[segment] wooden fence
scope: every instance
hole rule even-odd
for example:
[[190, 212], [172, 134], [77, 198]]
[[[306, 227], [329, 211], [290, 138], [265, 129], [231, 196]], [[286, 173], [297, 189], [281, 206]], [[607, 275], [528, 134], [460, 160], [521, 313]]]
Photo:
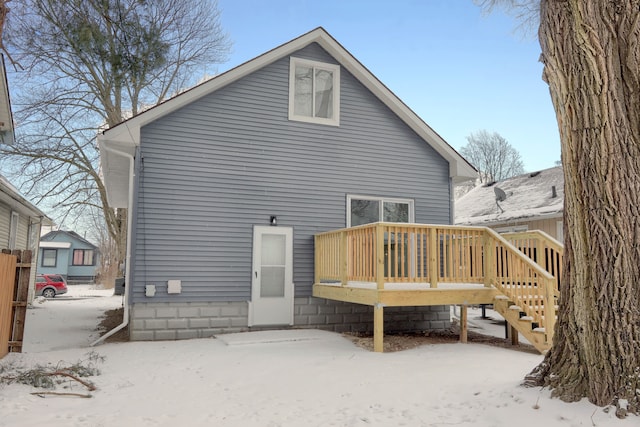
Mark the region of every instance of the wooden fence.
[[21, 352], [22, 348], [25, 324], [28, 295], [32, 255], [31, 251], [15, 251], [3, 250], [0, 254], [0, 358], [5, 356], [9, 352]]

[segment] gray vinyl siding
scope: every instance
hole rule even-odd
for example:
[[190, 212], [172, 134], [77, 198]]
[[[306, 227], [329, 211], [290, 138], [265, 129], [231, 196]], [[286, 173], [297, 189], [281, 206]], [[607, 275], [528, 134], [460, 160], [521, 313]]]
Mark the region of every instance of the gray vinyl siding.
[[[277, 215], [279, 226], [294, 227], [294, 279], [297, 297], [311, 296], [314, 262], [313, 234], [345, 227], [347, 194], [414, 199], [415, 218], [418, 223], [450, 223], [449, 164], [342, 67], [340, 127], [288, 121], [288, 94], [289, 58], [284, 58], [142, 128], [135, 198], [133, 256], [133, 302], [150, 301], [144, 294], [144, 284], [155, 284], [158, 290], [153, 302], [222, 301], [250, 300], [253, 225], [267, 225], [271, 215]], [[336, 62], [314, 43], [293, 56], [331, 63]], [[170, 279], [182, 279], [181, 295], [166, 295], [166, 281]]]

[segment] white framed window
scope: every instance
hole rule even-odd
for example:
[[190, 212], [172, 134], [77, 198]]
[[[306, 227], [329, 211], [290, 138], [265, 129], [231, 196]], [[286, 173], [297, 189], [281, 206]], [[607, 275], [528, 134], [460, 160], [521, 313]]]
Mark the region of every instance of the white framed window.
[[370, 196], [347, 195], [347, 215], [346, 222], [348, 227], [382, 221], [383, 222], [413, 223], [415, 221], [414, 214], [414, 201], [410, 199], [391, 198]]
[[340, 66], [291, 57], [290, 62], [289, 97], [289, 119], [293, 120], [339, 126], [340, 95]]
[[16, 249], [17, 239], [19, 220], [19, 214], [16, 212], [11, 212], [10, 225], [9, 234], [8, 249]]
[[42, 253], [42, 257], [41, 264], [42, 267], [56, 267], [57, 265], [57, 249], [44, 248]]

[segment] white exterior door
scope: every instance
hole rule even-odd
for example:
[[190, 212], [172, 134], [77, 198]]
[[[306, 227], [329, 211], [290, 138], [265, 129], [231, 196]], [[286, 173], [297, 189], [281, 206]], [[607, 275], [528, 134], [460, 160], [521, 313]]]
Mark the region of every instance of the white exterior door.
[[293, 230], [289, 227], [255, 226], [253, 238], [253, 261], [251, 301], [249, 303], [249, 313], [248, 326], [293, 325], [294, 287], [292, 276], [293, 252]]

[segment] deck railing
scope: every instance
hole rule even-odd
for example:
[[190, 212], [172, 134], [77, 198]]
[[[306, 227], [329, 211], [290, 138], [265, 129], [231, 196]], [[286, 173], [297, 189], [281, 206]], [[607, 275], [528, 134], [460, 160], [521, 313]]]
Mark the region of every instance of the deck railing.
[[[322, 233], [315, 236], [315, 283], [332, 283], [347, 287], [349, 282], [358, 281], [373, 282], [379, 290], [384, 290], [387, 283], [427, 283], [432, 288], [437, 288], [439, 283], [461, 284], [472, 283], [495, 287], [518, 306], [522, 312], [540, 327], [545, 328], [550, 340], [555, 322], [555, 299], [557, 295], [557, 281], [552, 275], [496, 232], [484, 227], [466, 227], [438, 225], [386, 223], [375, 223]], [[513, 240], [522, 247], [524, 240]], [[560, 252], [554, 248], [555, 254]]]
[[556, 278], [556, 291], [558, 291], [562, 274], [564, 246], [545, 232], [538, 230], [532, 230], [524, 232], [504, 233], [500, 235], [504, 238], [548, 272]]

